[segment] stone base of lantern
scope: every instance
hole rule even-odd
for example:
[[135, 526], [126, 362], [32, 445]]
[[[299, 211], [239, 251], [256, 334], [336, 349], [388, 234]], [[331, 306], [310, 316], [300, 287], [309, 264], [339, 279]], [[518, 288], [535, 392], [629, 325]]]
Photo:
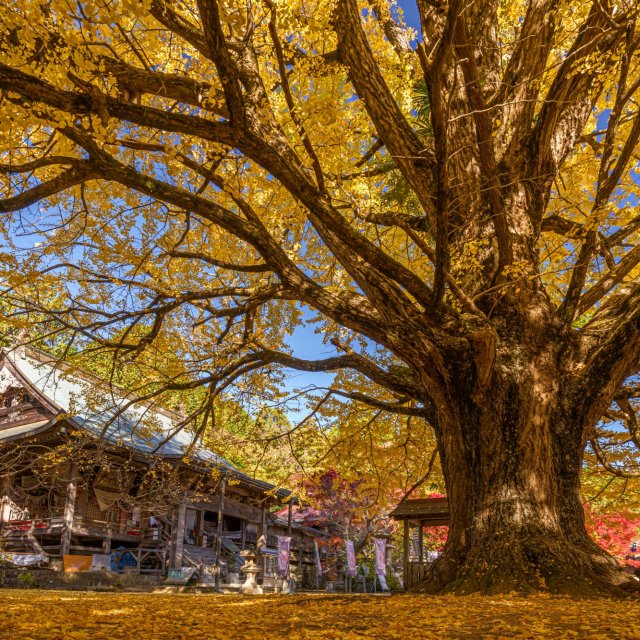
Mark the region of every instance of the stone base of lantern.
[[285, 578], [277, 577], [276, 579], [274, 592], [286, 595], [290, 593], [290, 584], [289, 579]]
[[241, 593], [247, 595], [260, 595], [264, 593], [262, 587], [255, 583], [255, 576], [253, 579], [253, 584], [247, 585], [248, 581], [244, 583], [240, 590]]

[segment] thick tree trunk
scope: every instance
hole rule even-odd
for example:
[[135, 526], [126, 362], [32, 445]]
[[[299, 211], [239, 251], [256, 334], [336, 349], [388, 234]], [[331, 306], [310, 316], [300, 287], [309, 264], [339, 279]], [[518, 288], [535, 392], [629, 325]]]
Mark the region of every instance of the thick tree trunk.
[[434, 591], [526, 592], [544, 590], [576, 594], [610, 592], [626, 585], [638, 585], [634, 578], [621, 570], [616, 561], [593, 542], [586, 533], [580, 491], [580, 480], [585, 430], [574, 402], [569, 401], [570, 380], [562, 374], [557, 353], [547, 346], [527, 349], [519, 339], [517, 343], [499, 344], [492, 375], [481, 393], [477, 392], [477, 365], [449, 385], [447, 396], [440, 399], [437, 426], [440, 453], [451, 510], [451, 524], [445, 552], [434, 565], [425, 588]]

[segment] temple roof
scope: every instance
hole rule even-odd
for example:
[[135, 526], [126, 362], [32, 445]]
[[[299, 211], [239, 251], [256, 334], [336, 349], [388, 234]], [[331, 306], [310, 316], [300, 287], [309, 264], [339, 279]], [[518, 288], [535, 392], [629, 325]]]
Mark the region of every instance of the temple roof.
[[[91, 375], [78, 372], [42, 353], [33, 349], [18, 349], [5, 353], [0, 352], [0, 395], [14, 387], [22, 387], [41, 404], [37, 421], [0, 428], [0, 443], [26, 438], [49, 429], [64, 419], [73, 426], [103, 439], [110, 444], [127, 448], [143, 455], [154, 455], [169, 459], [181, 460], [188, 452], [190, 462], [211, 465], [227, 471], [233, 476], [264, 491], [273, 490], [273, 485], [243, 474], [228, 461], [202, 445], [193, 446], [193, 436], [184, 429], [176, 431], [182, 416], [157, 405], [137, 403], [125, 408], [127, 399], [124, 391], [120, 393]], [[280, 490], [277, 494], [288, 495], [288, 491]]]

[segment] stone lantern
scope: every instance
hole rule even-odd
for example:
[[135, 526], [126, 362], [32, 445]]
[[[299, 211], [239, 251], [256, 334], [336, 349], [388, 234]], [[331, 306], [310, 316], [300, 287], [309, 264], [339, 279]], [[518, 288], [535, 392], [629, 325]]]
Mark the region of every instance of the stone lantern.
[[263, 589], [257, 584], [256, 577], [261, 570], [256, 564], [257, 554], [254, 550], [248, 549], [240, 552], [240, 556], [244, 559], [244, 563], [242, 567], [242, 573], [244, 573], [246, 577], [245, 583], [241, 586], [241, 594], [263, 594]]

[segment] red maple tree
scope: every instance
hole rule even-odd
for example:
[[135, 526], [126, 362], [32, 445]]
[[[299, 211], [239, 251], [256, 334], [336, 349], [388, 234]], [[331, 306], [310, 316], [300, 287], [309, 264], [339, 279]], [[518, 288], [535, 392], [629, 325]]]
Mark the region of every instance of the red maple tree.
[[633, 545], [640, 537], [640, 518], [636, 517], [631, 514], [617, 513], [605, 513], [597, 511], [587, 504], [585, 506], [586, 528], [591, 537], [604, 549], [618, 559], [620, 563], [640, 568], [640, 560], [635, 560], [632, 556], [636, 555], [631, 550]]

